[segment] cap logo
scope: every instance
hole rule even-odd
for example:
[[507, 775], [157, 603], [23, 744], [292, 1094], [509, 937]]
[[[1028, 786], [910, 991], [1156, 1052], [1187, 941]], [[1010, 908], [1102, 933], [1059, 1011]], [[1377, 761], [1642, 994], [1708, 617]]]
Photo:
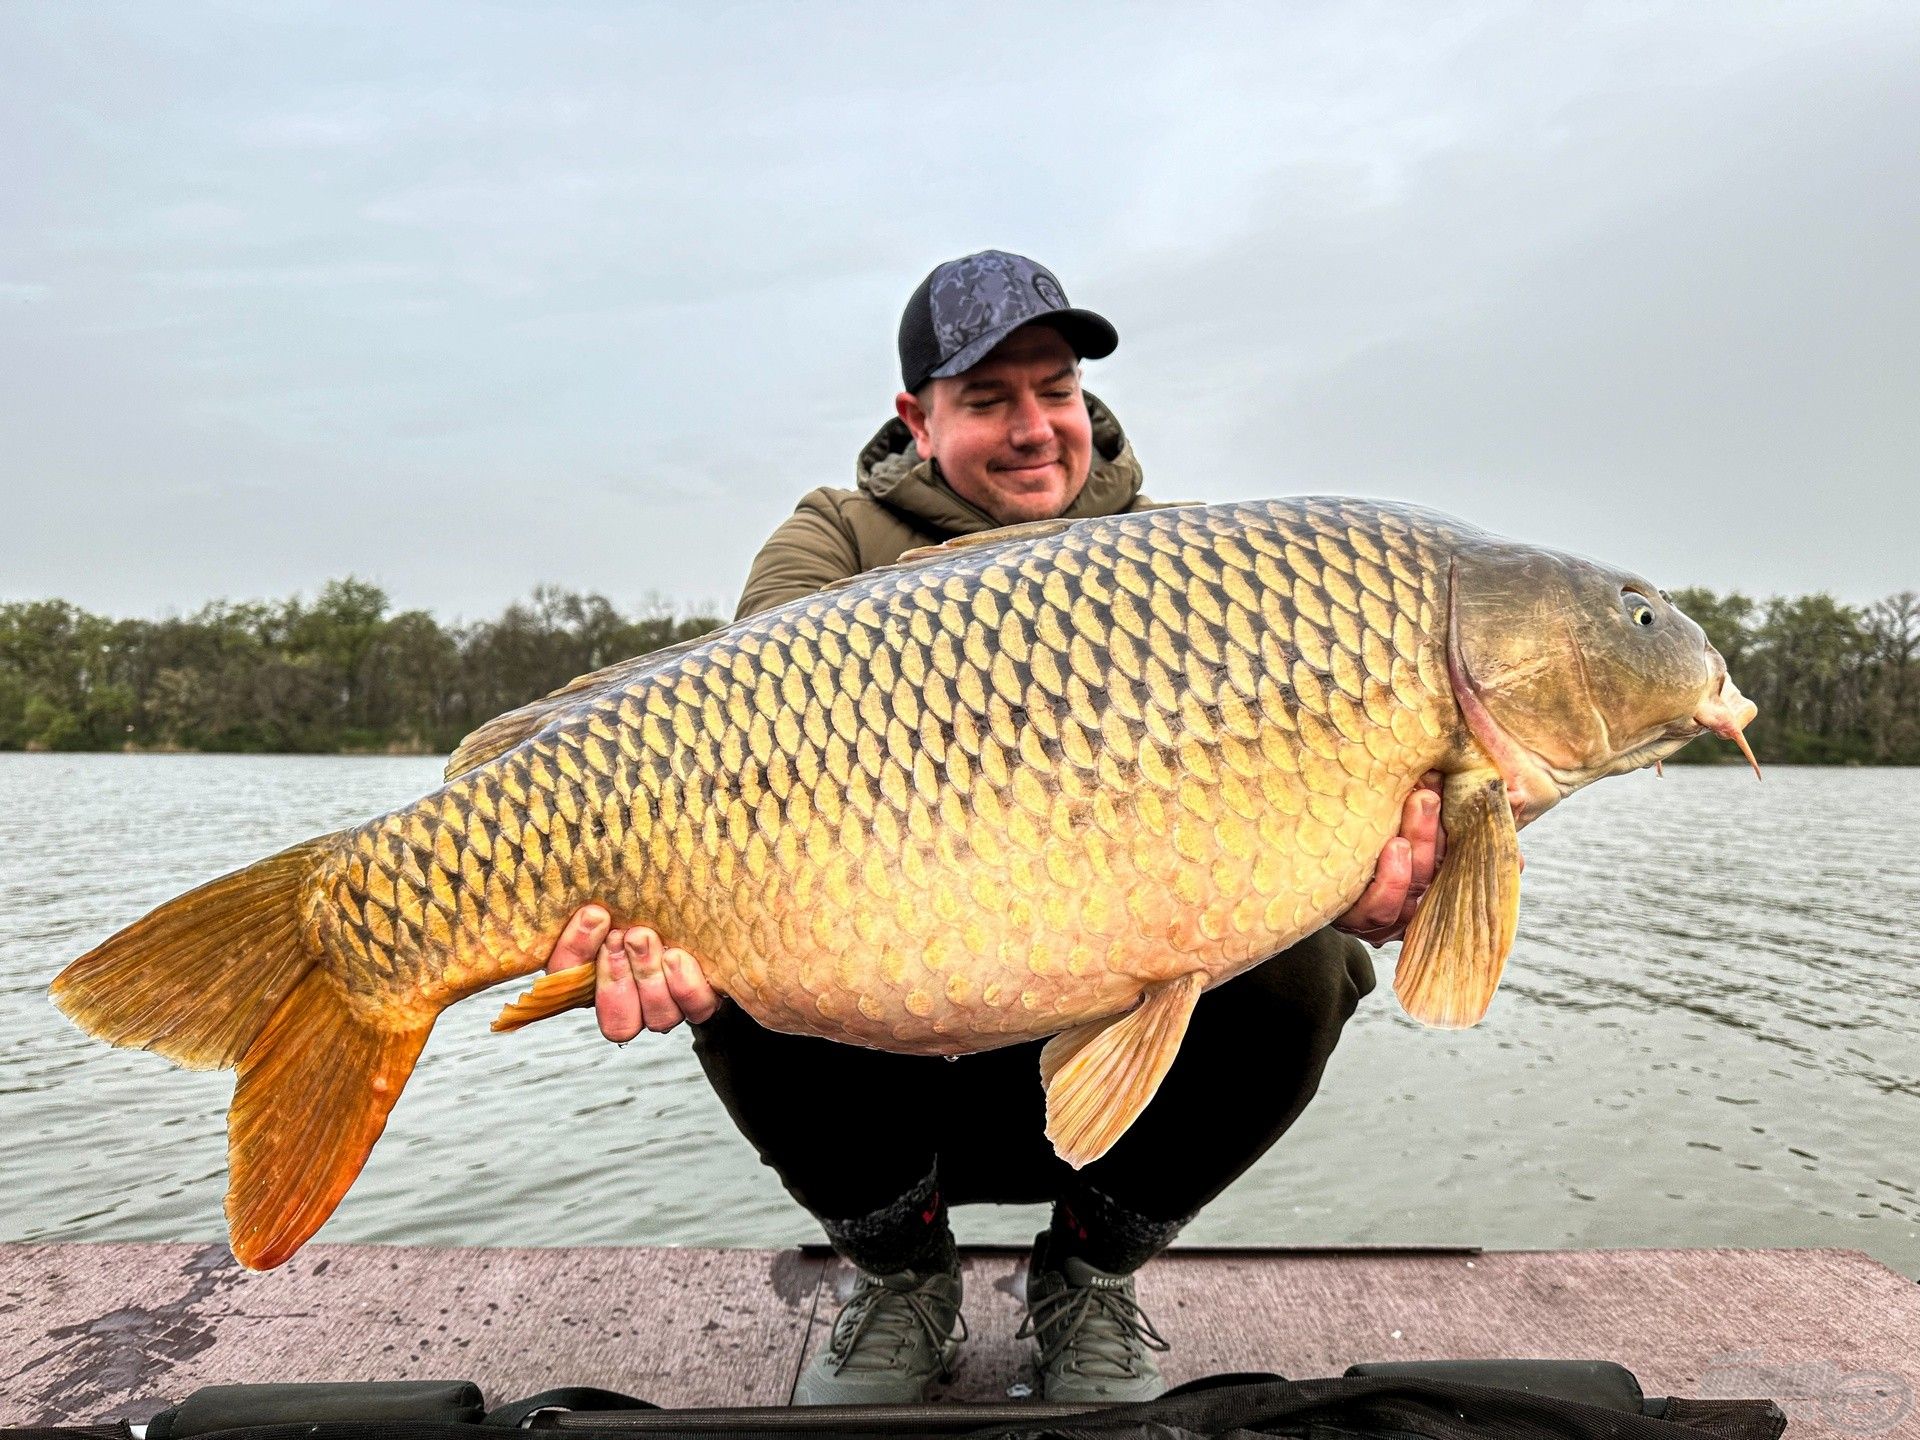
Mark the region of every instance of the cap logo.
[[1036, 271], [1032, 281], [1033, 289], [1042, 303], [1050, 309], [1063, 309], [1068, 306], [1064, 294], [1053, 277], [1043, 271]]

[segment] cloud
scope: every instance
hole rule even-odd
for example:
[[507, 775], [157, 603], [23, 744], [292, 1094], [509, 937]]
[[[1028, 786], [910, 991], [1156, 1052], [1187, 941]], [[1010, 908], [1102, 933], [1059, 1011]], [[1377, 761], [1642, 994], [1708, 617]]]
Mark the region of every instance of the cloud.
[[18, 8], [0, 11], [0, 45], [32, 60], [0, 105], [0, 134], [27, 180], [0, 196], [9, 374], [0, 402], [10, 513], [0, 552], [5, 589], [135, 612], [316, 586], [331, 574], [379, 572], [407, 605], [486, 614], [538, 581], [729, 602], [757, 542], [813, 485], [849, 483], [853, 453], [888, 411], [899, 304], [931, 263], [988, 244], [1036, 252], [1122, 329], [1123, 348], [1089, 377], [1126, 420], [1157, 493], [1215, 498], [1309, 488], [1406, 495], [1539, 540], [1583, 547], [1684, 582], [1872, 596], [1913, 583], [1917, 240], [1910, 75], [1920, 56], [1920, 14], [1892, 5], [1706, 9], [1485, 3], [1456, 6], [1201, 6], [1170, 45], [1163, 14], [1120, 6], [1013, 14], [1002, 7], [407, 7]]

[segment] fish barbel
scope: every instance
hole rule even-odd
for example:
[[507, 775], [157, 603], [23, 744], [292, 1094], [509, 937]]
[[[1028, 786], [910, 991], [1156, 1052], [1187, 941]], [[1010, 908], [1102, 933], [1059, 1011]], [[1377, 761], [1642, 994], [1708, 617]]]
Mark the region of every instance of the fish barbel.
[[[1735, 738], [1752, 714], [1699, 629], [1644, 580], [1581, 559], [1511, 543], [1422, 508], [1308, 497], [1040, 523], [953, 541], [688, 643], [603, 670], [481, 728], [454, 754], [441, 790], [359, 827], [305, 842], [163, 905], [68, 966], [52, 985], [55, 1002], [91, 1034], [196, 1068], [235, 1068], [227, 1210], [235, 1255], [255, 1269], [280, 1264], [326, 1220], [358, 1173], [441, 1010], [472, 993], [541, 968], [569, 915], [591, 900], [698, 956], [709, 982], [767, 1027], [897, 1051], [949, 1055], [1044, 1037], [1049, 1138], [1074, 1165], [1103, 1154], [1141, 1111], [1171, 1064], [1198, 994], [1321, 927], [1357, 899], [1421, 774], [1442, 770], [1447, 857], [1409, 927], [1395, 981], [1405, 1008], [1427, 1024], [1470, 1025], [1487, 1009], [1514, 935], [1520, 869], [1514, 831], [1592, 778], [1653, 763], [1707, 728]], [[503, 1016], [502, 1028], [591, 1001], [591, 966], [544, 977]]]

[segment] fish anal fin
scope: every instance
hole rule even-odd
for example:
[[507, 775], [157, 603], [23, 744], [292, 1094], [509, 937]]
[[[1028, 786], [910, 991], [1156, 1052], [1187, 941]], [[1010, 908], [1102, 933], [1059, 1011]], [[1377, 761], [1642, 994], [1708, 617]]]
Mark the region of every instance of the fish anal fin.
[[247, 1268], [266, 1271], [284, 1262], [326, 1221], [359, 1174], [433, 1027], [431, 1018], [410, 1028], [379, 1027], [355, 1011], [331, 976], [315, 970], [294, 989], [237, 1064], [237, 1083], [228, 1119], [229, 1185], [226, 1206], [233, 1252]]
[[1404, 937], [1393, 989], [1406, 1012], [1421, 1023], [1440, 1028], [1466, 1028], [1484, 1017], [1497, 988], [1516, 932], [1520, 882], [1520, 860], [1516, 830], [1504, 782], [1495, 770], [1477, 770], [1447, 777], [1441, 816], [1447, 851], [1433, 883], [1421, 900]]
[[1077, 1169], [1099, 1158], [1125, 1133], [1155, 1094], [1177, 1054], [1197, 999], [1205, 987], [1205, 975], [1194, 973], [1151, 987], [1137, 1006], [1122, 1015], [1086, 1024], [1056, 1036], [1042, 1048], [1041, 1073], [1047, 1096], [1047, 1135], [1062, 1160]]
[[596, 969], [594, 964], [586, 963], [539, 976], [528, 990], [507, 1004], [489, 1027], [495, 1032], [509, 1032], [569, 1010], [593, 1005], [595, 999]]

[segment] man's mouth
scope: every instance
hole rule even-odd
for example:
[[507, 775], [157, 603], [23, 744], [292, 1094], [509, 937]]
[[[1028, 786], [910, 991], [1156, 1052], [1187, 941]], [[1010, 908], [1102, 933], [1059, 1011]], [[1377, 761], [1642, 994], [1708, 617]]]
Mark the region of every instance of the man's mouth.
[[995, 472], [1019, 476], [1035, 476], [1057, 467], [1061, 463], [1057, 458], [1028, 464], [997, 464], [991, 467]]

